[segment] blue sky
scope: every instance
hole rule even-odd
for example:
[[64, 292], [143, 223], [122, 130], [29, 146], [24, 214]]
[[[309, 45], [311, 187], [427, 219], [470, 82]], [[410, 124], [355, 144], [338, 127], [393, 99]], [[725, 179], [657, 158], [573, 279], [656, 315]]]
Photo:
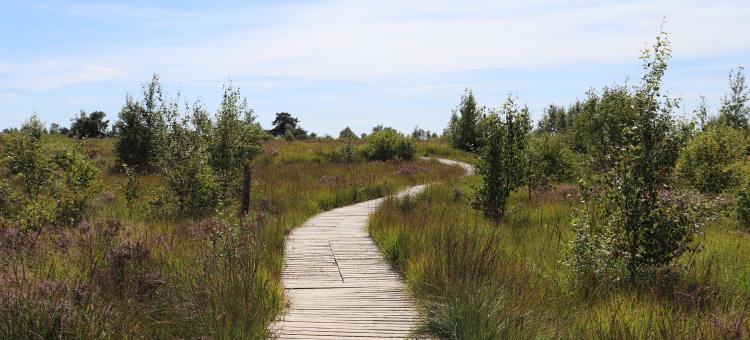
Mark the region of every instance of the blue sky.
[[19, 125], [34, 111], [47, 123], [56, 122], [66, 125], [79, 110], [103, 110], [114, 121], [127, 93], [138, 95], [141, 84], [157, 71], [171, 94], [179, 92], [190, 101], [200, 99], [212, 110], [217, 107], [223, 82], [232, 79], [256, 111], [262, 124], [268, 128], [275, 112], [286, 111], [298, 116], [306, 130], [334, 135], [348, 124], [359, 134], [380, 123], [409, 131], [415, 126], [441, 132], [465, 87], [473, 88], [481, 105], [498, 108], [509, 91], [529, 105], [536, 119], [548, 103], [566, 104], [583, 97], [589, 88], [635, 81], [640, 77], [639, 50], [656, 37], [663, 16], [675, 49], [665, 82], [669, 94], [683, 98], [680, 112], [691, 112], [700, 94], [706, 95], [710, 107], [715, 110], [727, 88], [728, 71], [737, 65], [750, 66], [750, 1], [560, 1], [556, 0], [504, 1], [383, 0], [379, 1], [16, 1], [0, 1], [0, 128]]

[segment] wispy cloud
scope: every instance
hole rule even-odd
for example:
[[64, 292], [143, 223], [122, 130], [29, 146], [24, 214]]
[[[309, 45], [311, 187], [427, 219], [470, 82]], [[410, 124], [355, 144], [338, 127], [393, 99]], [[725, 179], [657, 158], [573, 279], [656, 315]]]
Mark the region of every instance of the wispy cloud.
[[[243, 84], [261, 93], [279, 93], [272, 99], [313, 112], [340, 115], [372, 96], [397, 99], [398, 105], [369, 108], [367, 114], [381, 115], [418, 98], [421, 112], [432, 112], [437, 106], [445, 107], [445, 93], [458, 93], [463, 86], [481, 85], [484, 91], [537, 90], [532, 99], [556, 91], [570, 96], [572, 85], [580, 93], [602, 82], [595, 73], [606, 68], [618, 76], [609, 82], [622, 81], [628, 72], [637, 67], [639, 50], [655, 36], [664, 15], [674, 44], [676, 59], [699, 60], [700, 64], [685, 64], [683, 71], [671, 69], [669, 75], [681, 81], [715, 80], [682, 86], [689, 95], [705, 84], [704, 93], [720, 93], [725, 83], [728, 62], [750, 64], [750, 41], [745, 37], [750, 30], [750, 4], [745, 0], [720, 0], [709, 2], [695, 0], [631, 1], [558, 0], [502, 1], [398, 0], [364, 1], [328, 0], [324, 1], [222, 2], [210, 3], [151, 1], [126, 2], [122, 1], [49, 3], [44, 13], [56, 15], [48, 20], [64, 20], [55, 36], [45, 31], [48, 41], [19, 39], [0, 55], [0, 92], [27, 94], [23, 91], [53, 93], [75, 85], [117, 83], [115, 99], [103, 99], [88, 93], [89, 99], [104, 103], [120, 102], [126, 84], [132, 84], [131, 91], [152, 72], [160, 72], [165, 80], [204, 88], [229, 78], [242, 79]], [[342, 105], [334, 110], [326, 104], [343, 97]], [[331, 95], [327, 96], [315, 88], [326, 88]], [[66, 42], [75, 43], [77, 48], [68, 48]], [[273, 100], [259, 97], [260, 104]], [[691, 78], [686, 73], [701, 73]], [[581, 70], [564, 73], [559, 70]], [[67, 25], [77, 25], [73, 31]]]
[[[450, 1], [403, 1], [385, 0], [377, 3], [342, 1], [281, 5], [275, 10], [276, 20], [258, 27], [251, 25], [187, 44], [139, 46], [135, 36], [124, 51], [101, 51], [93, 61], [87, 54], [50, 57], [71, 60], [68, 66], [74, 70], [44, 70], [52, 75], [39, 76], [21, 84], [36, 89], [51, 89], [71, 83], [107, 80], [126, 74], [125, 66], [143, 72], [159, 70], [187, 81], [230, 76], [263, 76], [350, 80], [410, 74], [428, 74], [490, 69], [518, 69], [592, 63], [615, 63], [634, 60], [640, 48], [655, 35], [663, 14], [668, 18], [667, 29], [672, 32], [677, 53], [681, 55], [705, 56], [729, 51], [750, 50], [745, 34], [750, 30], [750, 6], [741, 6], [739, 2], [704, 3], [679, 1], [610, 3], [576, 2], [566, 5], [556, 0], [534, 1], [521, 5], [490, 1], [461, 4]], [[98, 3], [74, 7], [69, 10], [77, 15], [98, 16], [124, 16], [141, 20], [215, 16], [226, 12], [186, 11], [118, 3]], [[237, 9], [245, 17], [263, 16], [255, 6]], [[158, 34], [179, 34], [166, 31]]]
[[37, 68], [37, 72], [32, 72], [23, 79], [19, 80], [21, 87], [35, 91], [41, 91], [52, 90], [67, 85], [91, 83], [115, 79], [123, 75], [125, 71], [117, 68], [104, 66], [78, 66], [63, 68], [59, 68], [54, 65], [47, 65], [46, 67], [42, 66]]

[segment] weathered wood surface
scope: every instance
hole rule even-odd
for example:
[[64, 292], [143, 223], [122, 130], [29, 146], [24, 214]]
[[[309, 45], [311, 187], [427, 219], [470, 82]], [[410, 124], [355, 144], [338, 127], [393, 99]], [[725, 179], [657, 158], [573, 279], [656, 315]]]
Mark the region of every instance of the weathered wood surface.
[[[383, 198], [381, 198], [321, 213], [308, 220], [288, 236], [284, 257], [285, 261], [282, 278], [289, 306], [286, 313], [270, 327], [277, 338], [286, 339], [392, 338], [407, 338], [415, 327], [419, 318], [414, 302], [408, 294], [400, 277], [388, 264], [366, 231], [369, 215], [381, 205]], [[401, 191], [398, 196], [413, 195], [423, 190], [426, 186], [420, 185]], [[466, 168], [467, 164], [445, 160], [441, 162]]]

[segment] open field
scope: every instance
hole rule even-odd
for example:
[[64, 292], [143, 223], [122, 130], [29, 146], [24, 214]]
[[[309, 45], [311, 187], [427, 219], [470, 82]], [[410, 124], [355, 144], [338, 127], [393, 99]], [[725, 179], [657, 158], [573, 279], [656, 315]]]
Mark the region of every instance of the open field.
[[[95, 203], [86, 219], [75, 227], [46, 230], [32, 243], [13, 234], [13, 221], [6, 221], [3, 231], [1, 314], [0, 332], [11, 337], [35, 334], [41, 337], [97, 337], [107, 334], [114, 337], [192, 337], [200, 333], [215, 338], [260, 337], [266, 335], [268, 325], [284, 307], [280, 283], [284, 238], [289, 231], [317, 212], [387, 195], [409, 185], [438, 181], [457, 176], [462, 170], [427, 161], [336, 164], [326, 161], [322, 155], [337, 142], [271, 142], [264, 145], [264, 153], [255, 160], [251, 215], [241, 219], [236, 216], [236, 204], [221, 208], [215, 214], [196, 220], [167, 213], [170, 207], [159, 205], [164, 183], [158, 176], [137, 175], [138, 200], [129, 208], [124, 191], [125, 176], [113, 170], [112, 139], [84, 141], [84, 148], [100, 167], [101, 177], [97, 179]], [[76, 143], [63, 137], [59, 143]]]
[[394, 267], [400, 271], [426, 313], [419, 330], [420, 334], [453, 339], [480, 338], [742, 338], [750, 336], [750, 299], [750, 235], [745, 228], [723, 216], [709, 224], [698, 240], [702, 245], [702, 252], [684, 256], [670, 267], [662, 269], [652, 281], [633, 288], [625, 284], [602, 287], [592, 291], [580, 286], [567, 262], [571, 257], [569, 243], [574, 236], [570, 227], [571, 212], [582, 207], [577, 187], [569, 184], [557, 184], [550, 190], [529, 196], [523, 190], [512, 194], [505, 222], [497, 224], [470, 207], [466, 196], [475, 177], [432, 186], [416, 198], [400, 200], [391, 199], [374, 215], [369, 227], [370, 233]]

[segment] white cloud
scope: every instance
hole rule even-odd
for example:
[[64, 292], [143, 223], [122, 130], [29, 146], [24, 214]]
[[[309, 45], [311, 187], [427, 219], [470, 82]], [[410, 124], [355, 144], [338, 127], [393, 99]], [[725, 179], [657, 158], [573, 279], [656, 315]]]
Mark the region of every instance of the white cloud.
[[[289, 9], [278, 20], [279, 24], [257, 29], [251, 29], [217, 40], [199, 42], [190, 46], [151, 49], [144, 53], [147, 60], [161, 60], [179, 75], [188, 74], [193, 77], [215, 77], [219, 75], [253, 75], [355, 80], [372, 77], [488, 69], [519, 69], [535, 67], [553, 67], [594, 62], [630, 62], [637, 58], [639, 50], [656, 35], [663, 13], [668, 17], [666, 29], [672, 33], [676, 51], [682, 56], [706, 56], [729, 51], [748, 50], [750, 46], [744, 36], [750, 29], [750, 21], [745, 20], [750, 13], [750, 6], [738, 2], [713, 5], [672, 1], [656, 3], [649, 2], [561, 7], [554, 1], [541, 2], [524, 8], [484, 1], [467, 7], [454, 2], [412, 2], [380, 1], [376, 6], [361, 2], [342, 1]], [[556, 11], [545, 11], [544, 7], [556, 7]]]
[[87, 83], [94, 83], [102, 81], [115, 79], [123, 75], [125, 71], [117, 68], [104, 66], [79, 66], [60, 68], [56, 65], [45, 65], [47, 66], [36, 67], [36, 72], [31, 72], [27, 77], [20, 81], [22, 87], [35, 91], [42, 91], [55, 89], [65, 85], [69, 85]]
[[[321, 80], [368, 80], [398, 76], [445, 74], [486, 69], [515, 70], [542, 67], [562, 67], [592, 63], [630, 63], [636, 60], [639, 50], [656, 35], [662, 16], [667, 16], [666, 30], [672, 32], [675, 54], [684, 57], [709, 57], [724, 53], [750, 50], [750, 43], [745, 36], [750, 30], [750, 5], [743, 1], [656, 1], [616, 2], [540, 0], [527, 2], [481, 1], [464, 2], [419, 0], [409, 1], [384, 0], [379, 2], [356, 1], [334, 1], [239, 8], [233, 11], [195, 12], [111, 3], [80, 6], [71, 10], [78, 15], [94, 15], [107, 18], [120, 16], [147, 21], [157, 18], [168, 21], [187, 17], [196, 19], [196, 26], [222, 19], [238, 22], [230, 31], [223, 29], [213, 36], [197, 38], [191, 43], [172, 46], [168, 44], [142, 45], [136, 35], [117, 50], [99, 50], [97, 54], [57, 55], [12, 67], [10, 79], [23, 87], [38, 90], [48, 90], [70, 84], [102, 81], [128, 76], [142, 81], [143, 76], [155, 71], [162, 73], [166, 79], [183, 82], [206, 81], [248, 76], [287, 77]], [[166, 30], [160, 33], [167, 37], [181, 33]]]

